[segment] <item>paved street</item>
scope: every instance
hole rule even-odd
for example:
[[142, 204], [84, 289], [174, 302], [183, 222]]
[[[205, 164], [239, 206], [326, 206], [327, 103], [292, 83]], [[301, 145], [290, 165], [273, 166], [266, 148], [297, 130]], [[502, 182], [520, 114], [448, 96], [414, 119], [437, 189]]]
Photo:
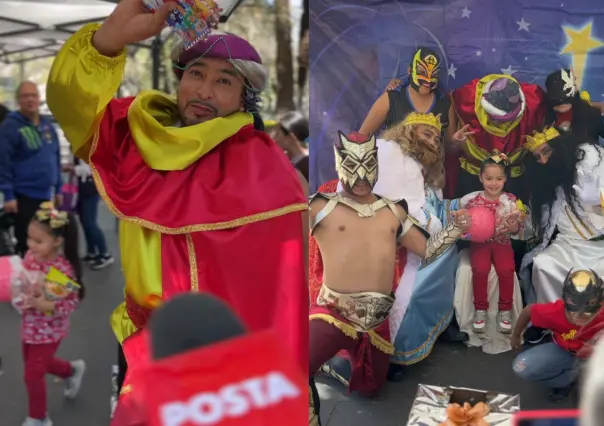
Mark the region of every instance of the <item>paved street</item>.
[[[542, 408], [555, 406], [547, 402], [543, 388], [516, 380], [511, 370], [511, 353], [495, 356], [485, 355], [478, 349], [468, 349], [461, 345], [439, 344], [431, 357], [416, 366], [408, 368], [404, 382], [389, 384], [377, 399], [370, 401], [345, 396], [341, 388], [331, 382], [324, 381], [319, 384], [323, 399], [323, 426], [404, 426], [418, 383], [453, 385], [520, 393], [523, 408]], [[87, 361], [88, 371], [80, 395], [76, 401], [69, 403], [62, 399], [62, 385], [49, 378], [49, 412], [56, 426], [107, 426], [109, 422], [110, 377], [112, 364], [116, 363], [116, 344], [109, 326], [109, 315], [121, 299], [123, 285], [117, 254], [117, 237], [114, 220], [102, 206], [101, 221], [110, 245], [116, 257], [116, 264], [102, 271], [86, 273], [85, 278], [88, 295], [72, 319], [72, 332], [60, 348], [59, 355], [67, 359], [83, 358]], [[19, 316], [6, 304], [0, 304], [0, 354], [3, 358], [5, 374], [0, 377], [0, 426], [20, 426], [26, 414], [26, 404], [19, 335]]]

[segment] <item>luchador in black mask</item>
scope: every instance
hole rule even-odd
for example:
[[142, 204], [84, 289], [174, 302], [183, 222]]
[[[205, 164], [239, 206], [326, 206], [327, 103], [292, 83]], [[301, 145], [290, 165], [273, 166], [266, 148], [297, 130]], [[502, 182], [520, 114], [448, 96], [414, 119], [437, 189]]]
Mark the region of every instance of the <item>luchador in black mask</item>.
[[579, 92], [576, 82], [576, 79], [572, 70], [568, 69], [562, 69], [552, 73], [547, 76], [545, 83], [548, 98], [552, 107], [564, 104], [572, 104], [574, 100], [578, 98]]
[[565, 304], [566, 311], [570, 313], [592, 315], [596, 314], [601, 308], [604, 288], [602, 279], [592, 270], [582, 270], [572, 271], [568, 273], [563, 285], [562, 298]]
[[410, 65], [410, 86], [417, 91], [421, 85], [427, 87], [432, 91], [435, 90], [438, 84], [440, 68], [440, 59], [436, 52], [427, 48], [419, 48], [414, 55], [414, 56]]

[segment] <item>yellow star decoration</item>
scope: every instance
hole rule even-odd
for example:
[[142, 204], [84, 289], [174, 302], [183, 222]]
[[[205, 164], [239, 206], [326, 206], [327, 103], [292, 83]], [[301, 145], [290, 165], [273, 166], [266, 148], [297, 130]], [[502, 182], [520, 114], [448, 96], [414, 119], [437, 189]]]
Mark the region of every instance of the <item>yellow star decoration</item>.
[[592, 30], [593, 22], [588, 22], [583, 28], [578, 29], [568, 26], [562, 26], [562, 28], [566, 34], [568, 41], [559, 54], [572, 54], [572, 66], [577, 82], [577, 86], [580, 87], [585, 70], [588, 55], [590, 51], [604, 46], [604, 42], [592, 37]]

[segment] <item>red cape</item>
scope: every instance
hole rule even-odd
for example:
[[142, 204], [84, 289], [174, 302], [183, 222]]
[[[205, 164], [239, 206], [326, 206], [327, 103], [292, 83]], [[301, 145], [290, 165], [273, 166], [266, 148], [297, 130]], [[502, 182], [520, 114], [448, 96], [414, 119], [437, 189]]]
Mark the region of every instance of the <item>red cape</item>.
[[[177, 171], [156, 171], [147, 166], [130, 134], [127, 113], [133, 98], [113, 100], [108, 106], [90, 156], [90, 163], [98, 177], [99, 191], [113, 212], [121, 219], [162, 232], [161, 249], [163, 299], [193, 290], [193, 281], [200, 292], [208, 292], [226, 301], [252, 331], [273, 328], [283, 337], [304, 372], [308, 367], [308, 298], [304, 254], [304, 241], [301, 206], [308, 203], [296, 172], [283, 153], [265, 133], [246, 126], [186, 169]], [[124, 349], [130, 368], [149, 357], [146, 343], [140, 331], [124, 340]], [[243, 220], [227, 229], [203, 229], [203, 225], [230, 221], [280, 209], [281, 213], [253, 222]], [[142, 313], [132, 320], [140, 327], [145, 325], [150, 312], [140, 307]], [[287, 210], [297, 204], [297, 209]]]

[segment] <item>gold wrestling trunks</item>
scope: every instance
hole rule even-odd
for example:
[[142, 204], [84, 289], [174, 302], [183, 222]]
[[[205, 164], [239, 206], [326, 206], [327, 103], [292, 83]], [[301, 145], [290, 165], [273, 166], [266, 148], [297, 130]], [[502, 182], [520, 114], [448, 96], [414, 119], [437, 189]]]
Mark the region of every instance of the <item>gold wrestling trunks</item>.
[[317, 299], [316, 304], [335, 311], [352, 325], [357, 331], [365, 333], [375, 329], [387, 319], [395, 300], [394, 297], [374, 292], [363, 292], [348, 294], [341, 294], [330, 289], [323, 284]]

